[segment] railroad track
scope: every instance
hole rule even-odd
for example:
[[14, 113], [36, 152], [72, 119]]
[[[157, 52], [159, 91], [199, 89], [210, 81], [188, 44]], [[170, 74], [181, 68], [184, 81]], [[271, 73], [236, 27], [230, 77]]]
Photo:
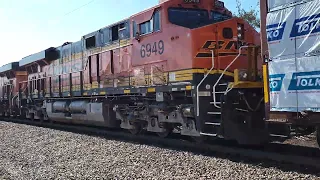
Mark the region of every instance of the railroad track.
[[262, 147], [239, 146], [234, 142], [216, 139], [214, 140], [208, 140], [208, 142], [199, 144], [191, 141], [190, 140], [180, 136], [173, 135], [169, 138], [161, 138], [153, 134], [132, 135], [128, 132], [89, 126], [54, 123], [8, 118], [2, 118], [0, 121], [10, 122], [55, 129], [58, 130], [104, 137], [111, 139], [156, 146], [193, 152], [211, 156], [216, 156], [241, 157], [244, 161], [247, 159], [254, 160], [259, 162], [264, 161], [270, 161], [295, 165], [295, 166], [311, 168], [320, 171], [320, 150], [317, 148], [298, 146], [275, 143], [270, 143]]

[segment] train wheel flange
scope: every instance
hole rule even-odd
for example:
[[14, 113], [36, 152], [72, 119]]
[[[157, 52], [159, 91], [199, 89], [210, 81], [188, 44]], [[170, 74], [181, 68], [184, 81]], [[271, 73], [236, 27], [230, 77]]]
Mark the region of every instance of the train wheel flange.
[[134, 128], [130, 129], [129, 128], [129, 132], [134, 135], [138, 135], [142, 130], [142, 128], [140, 124], [138, 123], [133, 123], [132, 126]]
[[33, 121], [35, 120], [34, 115], [34, 113], [30, 113], [30, 120]]
[[165, 128], [165, 131], [163, 132], [158, 132], [157, 135], [162, 138], [166, 138], [167, 137], [172, 133], [172, 129], [170, 128]]

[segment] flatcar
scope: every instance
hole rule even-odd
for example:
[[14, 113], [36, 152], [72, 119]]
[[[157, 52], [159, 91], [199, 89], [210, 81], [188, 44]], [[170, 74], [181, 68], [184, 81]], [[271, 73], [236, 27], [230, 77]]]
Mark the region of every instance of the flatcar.
[[[158, 5], [81, 37], [78, 42], [66, 42], [58, 47], [50, 47], [42, 51], [23, 58], [17, 62], [10, 63], [0, 68], [0, 96], [1, 106], [0, 113], [5, 116], [34, 120], [94, 125], [112, 128], [125, 129], [135, 134], [145, 131], [157, 133], [160, 137], [166, 137], [171, 133], [177, 133], [200, 140], [210, 137], [219, 137], [235, 140], [241, 144], [260, 144], [268, 141], [270, 134], [267, 106], [266, 93], [270, 93], [265, 85], [266, 66], [261, 48], [260, 34], [244, 20], [233, 16], [220, 0], [160, 0]], [[287, 128], [289, 124], [283, 123], [281, 127]]]

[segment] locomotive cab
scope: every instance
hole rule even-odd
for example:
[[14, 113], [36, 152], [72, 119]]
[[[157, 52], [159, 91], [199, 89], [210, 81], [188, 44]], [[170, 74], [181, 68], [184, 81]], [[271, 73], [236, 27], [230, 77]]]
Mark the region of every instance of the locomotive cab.
[[[259, 33], [244, 20], [232, 16], [231, 12], [226, 9], [223, 2], [214, 0], [200, 1], [168, 0], [157, 6], [135, 15], [131, 17], [132, 19], [132, 56], [134, 60], [132, 63], [133, 76], [142, 75], [141, 68], [145, 71], [143, 74], [152, 74], [153, 67], [157, 67], [168, 74], [168, 79], [163, 80], [162, 84], [169, 82], [175, 83], [195, 81], [194, 74], [205, 69], [209, 69], [214, 66], [214, 70], [223, 70], [227, 67], [227, 72], [233, 73], [237, 69], [237, 77], [242, 80], [255, 80], [261, 70], [261, 61], [257, 60], [257, 55], [251, 61], [247, 57], [246, 49], [239, 53], [240, 46], [254, 46], [259, 45]], [[156, 85], [160, 82], [153, 82], [151, 78], [151, 85]], [[236, 61], [232, 62], [236, 57]], [[149, 65], [152, 67], [145, 67]], [[227, 66], [231, 63], [230, 67]], [[240, 81], [240, 79], [234, 81]]]

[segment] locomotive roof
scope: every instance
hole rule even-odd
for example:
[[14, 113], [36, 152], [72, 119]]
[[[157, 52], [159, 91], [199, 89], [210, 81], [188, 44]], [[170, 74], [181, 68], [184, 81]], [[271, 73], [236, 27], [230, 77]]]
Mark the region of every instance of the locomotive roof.
[[162, 2], [162, 3], [151, 7], [139, 12], [132, 15], [129, 17], [134, 17], [149, 11], [153, 9], [159, 8], [161, 5], [162, 4], [168, 1], [166, 1]]
[[114, 23], [108, 25], [101, 28], [100, 29], [93, 32], [87, 34], [82, 37], [89, 37], [100, 31], [104, 29], [111, 28], [111, 27], [116, 25], [130, 20], [130, 18], [125, 18], [127, 19], [123, 19]]
[[12, 62], [7, 64], [6, 64], [0, 67], [0, 73], [2, 73], [13, 70], [17, 70], [19, 67], [19, 62]]
[[57, 56], [57, 52], [56, 48], [52, 47], [51, 47], [47, 49], [34, 54], [28, 56], [23, 58], [19, 61], [19, 65], [20, 67], [23, 66], [36, 62], [42, 60], [52, 60]]
[[[32, 54], [23, 58], [18, 62], [18, 66], [22, 67], [23, 66], [39, 61], [44, 60], [53, 60], [59, 58], [61, 54], [60, 50], [62, 49], [60, 48], [68, 44], [68, 43], [61, 46], [55, 47], [51, 47], [47, 49], [34, 54]], [[128, 21], [133, 17], [139, 15], [148, 11], [152, 9], [157, 8], [164, 2], [146, 9], [142, 11], [132, 15], [129, 17], [121, 20], [117, 22], [113, 23], [101, 28], [100, 29], [82, 36], [82, 38], [86, 38], [92, 36], [93, 36], [100, 31], [104, 29], [110, 28], [115, 25]], [[73, 50], [72, 51], [78, 52], [82, 47], [81, 40], [73, 43], [70, 43]], [[78, 46], [81, 45], [81, 47]], [[0, 70], [2, 68], [1, 66]], [[72, 46], [75, 45], [74, 47]]]

